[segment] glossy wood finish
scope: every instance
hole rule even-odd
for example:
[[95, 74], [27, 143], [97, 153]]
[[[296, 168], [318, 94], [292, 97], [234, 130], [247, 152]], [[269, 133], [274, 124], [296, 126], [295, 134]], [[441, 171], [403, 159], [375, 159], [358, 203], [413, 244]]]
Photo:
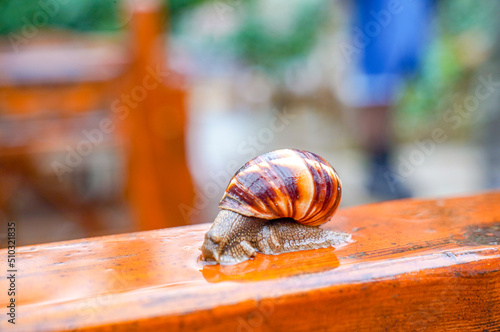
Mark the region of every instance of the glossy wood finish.
[[[303, 331], [320, 330], [345, 331], [349, 330], [370, 331], [440, 331], [447, 329], [478, 331], [499, 331], [500, 324], [500, 192], [461, 198], [430, 200], [402, 200], [340, 210], [325, 227], [352, 233], [356, 242], [337, 250], [327, 249], [291, 253], [274, 256], [257, 255], [256, 259], [232, 266], [204, 266], [197, 261], [204, 234], [210, 225], [205, 224], [18, 248], [18, 324], [14, 327], [7, 323], [5, 313], [0, 316], [0, 328], [7, 331], [114, 331], [118, 330], [149, 331]], [[3, 277], [0, 281], [0, 307], [5, 309], [7, 282]], [[0, 252], [0, 266], [6, 267], [6, 250]]]

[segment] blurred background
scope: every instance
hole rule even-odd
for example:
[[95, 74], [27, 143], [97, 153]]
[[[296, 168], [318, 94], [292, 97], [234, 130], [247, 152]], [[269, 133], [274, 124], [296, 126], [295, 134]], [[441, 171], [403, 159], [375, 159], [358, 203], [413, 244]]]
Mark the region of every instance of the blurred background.
[[497, 16], [500, 3], [494, 0], [391, 1], [347, 0], [180, 0], [164, 1], [142, 0], [9, 0], [0, 2], [0, 194], [0, 247], [6, 247], [7, 221], [17, 221], [17, 245], [24, 245], [214, 221], [217, 205], [233, 173], [247, 161], [259, 154], [279, 148], [305, 149], [325, 157], [339, 173], [343, 183], [342, 207], [408, 197], [434, 197], [465, 195], [500, 187], [500, 22]]

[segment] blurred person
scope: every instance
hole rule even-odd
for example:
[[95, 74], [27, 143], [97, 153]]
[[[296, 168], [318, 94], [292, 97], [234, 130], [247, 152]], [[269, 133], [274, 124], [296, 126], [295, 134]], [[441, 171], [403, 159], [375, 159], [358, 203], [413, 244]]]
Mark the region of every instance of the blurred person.
[[355, 65], [354, 74], [348, 80], [349, 97], [348, 104], [356, 109], [356, 122], [359, 126], [360, 141], [367, 154], [369, 166], [367, 188], [371, 195], [380, 199], [396, 199], [410, 197], [412, 192], [400, 181], [390, 164], [393, 151], [392, 113], [398, 96], [403, 88], [404, 80], [417, 73], [426, 45], [429, 40], [431, 21], [434, 7], [431, 0], [408, 1], [402, 0], [352, 0], [352, 16], [353, 32], [350, 39], [351, 43], [344, 45], [343, 54], [353, 59]]
[[492, 81], [496, 83], [490, 97], [480, 103], [486, 116], [482, 120], [482, 124], [479, 128], [482, 141], [483, 148], [485, 172], [484, 187], [487, 189], [493, 189], [500, 188], [500, 97], [500, 89], [498, 89], [498, 83], [500, 79], [500, 21], [496, 21], [496, 37], [494, 41], [490, 57], [480, 70], [480, 75], [487, 77], [491, 75]]

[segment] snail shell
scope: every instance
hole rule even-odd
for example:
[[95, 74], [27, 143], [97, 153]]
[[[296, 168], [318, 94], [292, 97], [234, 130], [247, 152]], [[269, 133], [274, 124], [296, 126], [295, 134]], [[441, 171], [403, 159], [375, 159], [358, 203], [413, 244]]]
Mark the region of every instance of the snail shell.
[[328, 162], [314, 153], [298, 150], [284, 149], [270, 152], [254, 158], [239, 169], [231, 180], [220, 203], [219, 208], [233, 211], [245, 216], [269, 220], [281, 218], [291, 218], [302, 224], [312, 226], [318, 226], [326, 222], [334, 213], [340, 204], [341, 192], [341, 183], [336, 172]]
[[336, 172], [328, 162], [314, 153], [301, 150], [284, 149], [266, 153], [251, 160], [238, 170], [231, 180], [219, 205], [222, 210], [205, 236], [205, 240], [201, 248], [203, 260], [226, 264], [232, 264], [244, 261], [254, 256], [259, 252], [266, 254], [273, 254], [334, 246], [350, 242], [351, 235], [322, 229], [318, 227], [328, 221], [339, 206], [341, 197], [341, 183]]

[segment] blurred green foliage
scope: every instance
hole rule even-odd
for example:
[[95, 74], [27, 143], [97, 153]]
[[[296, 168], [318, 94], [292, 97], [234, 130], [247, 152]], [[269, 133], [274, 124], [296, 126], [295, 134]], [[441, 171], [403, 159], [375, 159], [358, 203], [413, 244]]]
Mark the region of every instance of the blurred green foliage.
[[236, 33], [233, 40], [236, 52], [240, 58], [252, 65], [260, 66], [267, 70], [271, 70], [271, 73], [277, 74], [288, 65], [288, 60], [307, 55], [316, 42], [316, 38], [321, 26], [328, 17], [327, 5], [327, 1], [311, 1], [299, 3], [297, 8], [294, 12], [290, 26], [285, 33], [275, 33], [267, 27], [263, 19], [259, 13], [259, 9], [255, 4], [250, 4], [247, 8], [244, 22]]
[[[409, 127], [420, 120], [437, 116], [436, 110], [448, 107], [447, 103], [451, 103], [455, 95], [466, 92], [468, 74], [474, 69], [460, 57], [465, 49], [478, 47], [478, 44], [467, 45], [475, 38], [470, 38], [457, 47], [457, 40], [465, 33], [472, 31], [490, 41], [495, 39], [498, 30], [497, 17], [500, 7], [500, 0], [442, 0], [438, 2], [434, 34], [423, 62], [421, 74], [410, 80], [399, 104], [403, 121]], [[313, 46], [324, 22], [328, 20], [330, 15], [329, 2], [325, 0], [283, 2], [287, 6], [296, 6], [295, 10], [284, 13], [292, 16], [286, 29], [274, 31], [272, 25], [262, 12], [262, 4], [267, 0], [164, 0], [168, 10], [173, 33], [180, 34], [185, 32], [177, 26], [184, 14], [205, 5], [216, 14], [219, 7], [225, 7], [236, 13], [238, 21], [228, 38], [222, 43], [210, 41], [211, 46], [221, 47], [226, 51], [234, 54], [248, 65], [262, 67], [270, 76], [280, 76], [281, 71], [293, 60], [307, 55]], [[19, 32], [28, 25], [85, 32], [104, 31], [117, 31], [129, 22], [123, 9], [124, 2], [133, 2], [138, 0], [0, 0], [0, 36]], [[197, 27], [196, 33], [200, 33], [204, 27]]]
[[[182, 29], [178, 29], [177, 25], [180, 21], [183, 13], [204, 3], [208, 4], [214, 12], [227, 9], [244, 13], [238, 25], [224, 45], [229, 51], [235, 54], [248, 64], [260, 66], [274, 74], [282, 67], [286, 66], [287, 60], [307, 54], [315, 42], [315, 38], [321, 25], [327, 17], [326, 0], [322, 0], [295, 2], [296, 8], [293, 12], [292, 24], [285, 34], [274, 34], [267, 28], [259, 11], [258, 1], [228, 0], [217, 1], [197, 0], [164, 0], [169, 14], [171, 26], [173, 33], [182, 33]], [[4, 0], [0, 0], [0, 35], [19, 34], [28, 26], [33, 25], [37, 28], [67, 29], [82, 32], [104, 32], [117, 31], [125, 25], [129, 19], [123, 9], [124, 3], [129, 1], [133, 4], [134, 0]], [[220, 14], [218, 19], [225, 20]], [[289, 5], [284, 1], [282, 5]]]
[[490, 33], [496, 31], [499, 5], [499, 0], [483, 0], [479, 1], [469, 0], [443, 0], [439, 2], [439, 9], [440, 25], [445, 33], [456, 34], [472, 29], [480, 29], [486, 33]]
[[[500, 2], [496, 0], [473, 1], [469, 0], [443, 0], [438, 2], [436, 22], [434, 22], [435, 32], [425, 55], [419, 75], [410, 81], [398, 107], [399, 111], [397, 122], [402, 132], [411, 136], [412, 131], [419, 127], [426, 127], [429, 122], [435, 121], [462, 96], [467, 95], [470, 84], [469, 80], [482, 62], [481, 57], [496, 37], [498, 28], [497, 18], [500, 7]], [[464, 60], [464, 54], [468, 54], [469, 59]], [[462, 38], [467, 34], [472, 34], [467, 38]]]
[[18, 33], [24, 27], [33, 25], [37, 28], [52, 28], [69, 29], [79, 31], [105, 31], [115, 29], [119, 24], [119, 7], [120, 3], [115, 0], [42, 0], [38, 1], [32, 0], [2, 0], [0, 3], [0, 34], [5, 35], [11, 33]]
[[[24, 27], [31, 24], [41, 28], [47, 28], [68, 29], [83, 32], [108, 32], [116, 30], [123, 27], [128, 21], [123, 7], [126, 2], [133, 4], [135, 0], [0, 0], [0, 35], [6, 35], [10, 33], [17, 33]], [[208, 0], [164, 0], [168, 5], [168, 9], [171, 17], [175, 19], [185, 11]]]

